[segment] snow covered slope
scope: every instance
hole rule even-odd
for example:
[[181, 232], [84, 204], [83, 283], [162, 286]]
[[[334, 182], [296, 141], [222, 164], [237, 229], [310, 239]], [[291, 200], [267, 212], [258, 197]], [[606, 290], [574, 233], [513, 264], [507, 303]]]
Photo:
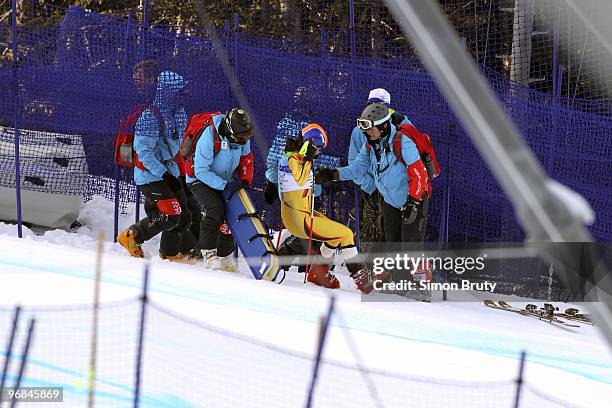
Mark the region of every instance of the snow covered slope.
[[[91, 315], [90, 310], [55, 306], [91, 303], [93, 294], [96, 231], [106, 231], [101, 298], [103, 303], [138, 297], [145, 265], [148, 261], [151, 273], [150, 293], [153, 304], [147, 321], [143, 389], [143, 406], [223, 406], [282, 407], [302, 406], [306, 394], [320, 317], [325, 313], [331, 292], [311, 285], [304, 286], [299, 274], [289, 274], [283, 285], [254, 280], [247, 268], [236, 274], [161, 261], [156, 255], [157, 239], [145, 245], [151, 260], [132, 259], [110, 239], [112, 230], [112, 204], [98, 197], [84, 205], [79, 220], [84, 226], [74, 234], [56, 230], [37, 236], [27, 229], [25, 239], [16, 238], [16, 226], [0, 224], [0, 350], [4, 351], [13, 305], [20, 302], [39, 321], [27, 374], [28, 384], [63, 384], [67, 406], [85, 406]], [[329, 363], [323, 365], [313, 405], [330, 407], [357, 406], [432, 406], [483, 407], [511, 406], [520, 350], [527, 350], [526, 383], [521, 407], [560, 406], [536, 394], [543, 393], [571, 405], [606, 408], [612, 400], [612, 359], [610, 350], [595, 327], [584, 325], [569, 332], [533, 319], [487, 308], [479, 302], [413, 302], [391, 295], [381, 296], [385, 302], [363, 302], [348, 276], [339, 276], [344, 289], [334, 291], [338, 313], [333, 320], [324, 354]], [[101, 316], [97, 406], [129, 406], [132, 386], [139, 304], [135, 302], [105, 308]], [[188, 321], [172, 318], [166, 311], [184, 315]], [[368, 368], [367, 375], [354, 368], [357, 363]], [[130, 221], [127, 216], [120, 225], [127, 226]]]

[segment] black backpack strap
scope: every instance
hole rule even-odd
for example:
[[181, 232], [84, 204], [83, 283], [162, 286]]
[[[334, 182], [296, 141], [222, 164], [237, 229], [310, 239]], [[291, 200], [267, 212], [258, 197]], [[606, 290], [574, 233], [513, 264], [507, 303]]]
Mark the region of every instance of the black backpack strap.
[[406, 163], [402, 155], [402, 147], [401, 145], [402, 137], [406, 135], [397, 130], [393, 137], [392, 142], [392, 149], [395, 156], [399, 162], [400, 162], [406, 166]]
[[221, 148], [221, 139], [215, 126], [214, 125], [213, 116], [212, 115], [209, 119], [211, 123], [208, 126], [212, 126], [213, 138], [213, 151], [214, 155], [218, 154]]
[[396, 111], [395, 110], [391, 116], [391, 121], [393, 125], [398, 126], [404, 121], [405, 117], [406, 116]]

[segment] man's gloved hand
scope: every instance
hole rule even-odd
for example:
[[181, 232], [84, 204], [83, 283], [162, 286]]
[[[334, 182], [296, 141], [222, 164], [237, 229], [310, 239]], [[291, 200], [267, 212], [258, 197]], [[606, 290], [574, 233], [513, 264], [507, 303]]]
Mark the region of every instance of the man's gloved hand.
[[408, 196], [408, 200], [401, 210], [402, 222], [404, 224], [411, 224], [416, 220], [422, 200], [417, 200], [410, 196]]
[[263, 193], [265, 202], [270, 205], [274, 203], [277, 197], [278, 193], [277, 186], [276, 184], [269, 181], [266, 181], [266, 182]]
[[226, 190], [233, 193], [243, 188], [246, 188], [250, 186], [249, 182], [245, 179], [243, 179], [239, 181], [237, 180], [232, 180], [227, 183], [226, 186], [225, 190]]
[[178, 178], [173, 176], [170, 172], [165, 172], [162, 177], [163, 180], [166, 184], [171, 190], [171, 191], [176, 192], [181, 191], [183, 187], [181, 182]]
[[337, 169], [333, 168], [321, 168], [316, 171], [315, 176], [315, 184], [323, 184], [330, 181], [339, 181], [339, 173]]

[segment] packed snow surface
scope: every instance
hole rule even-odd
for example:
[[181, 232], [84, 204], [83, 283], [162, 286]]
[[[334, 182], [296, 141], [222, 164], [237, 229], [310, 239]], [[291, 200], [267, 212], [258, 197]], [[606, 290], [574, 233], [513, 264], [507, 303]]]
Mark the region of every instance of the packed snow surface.
[[[579, 328], [563, 330], [539, 320], [485, 307], [481, 302], [413, 302], [391, 294], [368, 298], [360, 296], [348, 275], [339, 276], [343, 288], [333, 291], [302, 283], [303, 275], [289, 273], [282, 284], [254, 280], [244, 263], [239, 274], [206, 269], [201, 265], [180, 265], [158, 259], [159, 238], [154, 239], [143, 245], [150, 259], [131, 259], [120, 245], [113, 244], [113, 204], [98, 196], [84, 204], [78, 221], [84, 226], [73, 232], [55, 230], [39, 235], [24, 227], [24, 238], [18, 239], [15, 225], [0, 223], [0, 349], [4, 355], [16, 303], [24, 307], [14, 353], [21, 353], [29, 317], [37, 319], [24, 385], [63, 385], [65, 406], [86, 406], [96, 254], [96, 235], [102, 230], [105, 236], [101, 283], [101, 308], [98, 335], [96, 406], [131, 406], [141, 290], [145, 265], [150, 269], [149, 294], [153, 307], [148, 308], [143, 357], [142, 406], [303, 406], [307, 394], [320, 323], [334, 294], [336, 310], [324, 348], [324, 359], [314, 396], [314, 406], [342, 407], [347, 406], [431, 406], [484, 407], [511, 406], [521, 351], [526, 351], [525, 382], [521, 407], [558, 406], [553, 399], [570, 406], [609, 407], [612, 400], [612, 359], [609, 347], [596, 328], [582, 323]], [[14, 358], [10, 368], [9, 385], [17, 373], [19, 358]], [[129, 225], [134, 218], [131, 214], [120, 218], [120, 229]]]

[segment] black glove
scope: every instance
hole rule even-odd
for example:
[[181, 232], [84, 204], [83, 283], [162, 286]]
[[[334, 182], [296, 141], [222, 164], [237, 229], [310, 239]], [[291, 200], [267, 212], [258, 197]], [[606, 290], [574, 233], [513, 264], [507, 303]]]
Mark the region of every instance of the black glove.
[[318, 151], [317, 147], [311, 142], [307, 140], [306, 145], [306, 150], [304, 156], [304, 161], [308, 161], [312, 162], [314, 159]]
[[333, 168], [321, 168], [316, 171], [315, 176], [315, 184], [323, 184], [330, 181], [339, 181], [339, 173], [337, 169]]
[[410, 196], [408, 196], [408, 200], [401, 210], [402, 222], [404, 224], [410, 224], [415, 221], [418, 214], [420, 205], [422, 204], [422, 200], [417, 200]]
[[276, 184], [269, 181], [266, 181], [265, 187], [263, 193], [265, 202], [270, 205], [274, 203], [277, 197], [278, 193], [277, 186]]
[[232, 180], [227, 183], [225, 189], [229, 192], [234, 193], [243, 188], [245, 188], [249, 187], [249, 184], [247, 180], [243, 179], [239, 181], [237, 180]]
[[168, 172], [165, 172], [162, 177], [163, 180], [170, 189], [171, 191], [176, 192], [181, 191], [182, 189], [182, 184], [180, 180], [179, 179]]
[[301, 140], [297, 140], [292, 137], [288, 135], [286, 140], [285, 149], [285, 153], [290, 152], [294, 152], [299, 150], [301, 145]]

